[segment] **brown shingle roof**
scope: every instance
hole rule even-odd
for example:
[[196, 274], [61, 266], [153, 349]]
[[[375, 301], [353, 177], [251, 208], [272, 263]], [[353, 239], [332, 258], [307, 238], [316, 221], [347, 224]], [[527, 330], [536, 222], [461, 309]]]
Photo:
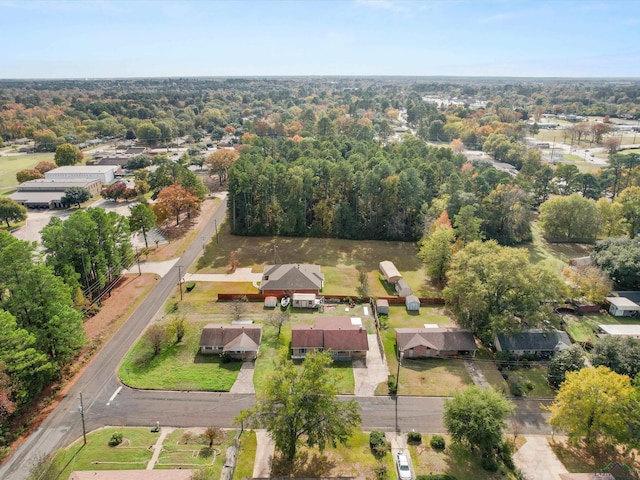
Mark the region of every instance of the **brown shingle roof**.
[[319, 265], [303, 264], [283, 264], [281, 265], [269, 265], [265, 266], [260, 287], [261, 291], [268, 290], [321, 290], [324, 282], [324, 276], [320, 271]]
[[419, 346], [425, 346], [431, 349], [440, 350], [454, 350], [461, 351], [476, 350], [477, 348], [473, 335], [470, 331], [466, 330], [447, 328], [395, 328], [398, 348], [402, 351]]
[[360, 326], [352, 324], [350, 317], [321, 317], [317, 319], [314, 327], [297, 325], [292, 327], [292, 337], [291, 348], [318, 348], [331, 349], [334, 351], [364, 351], [368, 350], [368, 339], [366, 329]]
[[200, 347], [207, 346], [220, 346], [225, 347], [232, 342], [235, 344], [249, 346], [248, 339], [255, 344], [256, 348], [260, 345], [262, 325], [251, 325], [253, 324], [244, 325], [207, 324], [202, 331], [200, 341]]

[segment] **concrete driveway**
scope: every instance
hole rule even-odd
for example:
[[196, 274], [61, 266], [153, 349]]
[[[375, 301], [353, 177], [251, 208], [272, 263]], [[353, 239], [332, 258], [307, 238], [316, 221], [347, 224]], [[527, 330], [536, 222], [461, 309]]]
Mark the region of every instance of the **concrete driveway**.
[[514, 454], [514, 464], [524, 473], [526, 480], [561, 480], [560, 474], [569, 473], [564, 466], [558, 459], [549, 445], [545, 436], [526, 436], [526, 443]]
[[381, 383], [387, 382], [389, 373], [388, 367], [382, 359], [378, 342], [377, 335], [373, 334], [367, 334], [369, 346], [366, 356], [366, 366], [362, 361], [354, 360], [352, 364], [353, 368], [355, 388], [355, 395], [362, 396], [374, 396], [376, 387]]
[[230, 390], [230, 393], [245, 394], [255, 394], [255, 388], [253, 382], [253, 377], [255, 365], [254, 361], [247, 361], [243, 363], [236, 380]]

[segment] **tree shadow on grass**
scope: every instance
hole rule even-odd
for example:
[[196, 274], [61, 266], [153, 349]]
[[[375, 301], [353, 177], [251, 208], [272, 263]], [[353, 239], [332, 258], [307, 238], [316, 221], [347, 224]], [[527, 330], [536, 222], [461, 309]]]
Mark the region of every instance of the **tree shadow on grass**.
[[337, 465], [325, 455], [316, 453], [312, 454], [306, 451], [300, 451], [292, 462], [282, 456], [276, 455], [271, 459], [271, 475], [276, 477], [303, 478], [316, 478], [328, 476], [333, 468]]

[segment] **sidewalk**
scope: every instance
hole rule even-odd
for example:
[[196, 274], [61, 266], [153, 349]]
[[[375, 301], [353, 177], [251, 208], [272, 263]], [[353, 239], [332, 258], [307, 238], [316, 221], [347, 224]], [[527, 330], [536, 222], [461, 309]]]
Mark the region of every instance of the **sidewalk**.
[[275, 445], [266, 430], [258, 429], [260, 430], [255, 430], [257, 445], [252, 478], [270, 478], [270, 474], [271, 460], [274, 454]]
[[152, 457], [146, 466], [146, 470], [153, 470], [156, 463], [157, 463], [158, 459], [163, 447], [163, 443], [168, 434], [172, 433], [175, 428], [167, 427], [161, 427], [161, 433], [153, 447], [153, 453]]

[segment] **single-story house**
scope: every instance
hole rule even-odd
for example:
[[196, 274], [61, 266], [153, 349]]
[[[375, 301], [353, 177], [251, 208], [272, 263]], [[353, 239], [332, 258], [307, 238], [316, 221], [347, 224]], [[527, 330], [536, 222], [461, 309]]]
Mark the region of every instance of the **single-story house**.
[[207, 324], [203, 329], [200, 340], [200, 351], [204, 354], [216, 354], [223, 355], [242, 360], [253, 360], [256, 358], [261, 340], [262, 330], [261, 325], [247, 324], [238, 325], [218, 324]]
[[396, 292], [399, 297], [406, 297], [412, 295], [412, 290], [408, 284], [404, 279], [399, 279], [395, 284], [395, 288]]
[[402, 279], [402, 276], [398, 270], [395, 266], [391, 261], [381, 261], [379, 264], [379, 268], [382, 274], [384, 279], [390, 284], [395, 284], [398, 280]]
[[631, 337], [636, 339], [640, 339], [640, 325], [621, 325], [623, 324], [609, 325], [601, 324], [597, 326], [606, 334], [613, 336], [627, 337]]
[[636, 303], [629, 299], [625, 297], [612, 296], [606, 298], [610, 305], [609, 309], [609, 313], [614, 316], [632, 316], [637, 315], [640, 310], [640, 306]]
[[388, 315], [389, 313], [389, 304], [388, 300], [384, 299], [380, 299], [376, 300], [376, 309], [378, 314], [383, 315]]
[[399, 352], [406, 358], [422, 358], [448, 356], [455, 356], [475, 354], [477, 347], [473, 334], [467, 330], [452, 328], [396, 328], [396, 342]]
[[292, 358], [297, 359], [305, 358], [307, 353], [318, 350], [322, 351], [330, 349], [334, 360], [365, 359], [369, 347], [368, 342], [367, 331], [362, 325], [361, 319], [346, 317], [318, 317], [314, 325], [293, 325], [292, 330], [292, 338], [291, 342]]
[[564, 350], [571, 345], [571, 341], [567, 333], [563, 331], [554, 330], [532, 329], [518, 333], [510, 334], [499, 334], [495, 336], [494, 343], [497, 351], [507, 351], [517, 356], [529, 355], [533, 355], [537, 357], [547, 358], [552, 356], [557, 352]]
[[420, 307], [420, 302], [419, 298], [415, 295], [410, 294], [406, 297], [405, 301], [406, 309], [409, 311], [419, 311]]
[[70, 474], [68, 480], [190, 480], [193, 476], [196, 470], [184, 469], [157, 469], [153, 470], [113, 470], [91, 471], [75, 471]]
[[274, 308], [277, 306], [278, 298], [275, 296], [266, 296], [264, 302], [264, 307], [269, 308]]
[[316, 308], [320, 305], [315, 293], [302, 293], [294, 292], [291, 298], [292, 306], [296, 308], [306, 308], [311, 309]]
[[304, 264], [281, 264], [279, 265], [268, 265], [264, 268], [260, 286], [260, 293], [272, 295], [279, 295], [290, 294], [295, 292], [302, 293], [311, 293], [318, 294], [324, 285], [324, 274], [322, 274], [318, 265]]

